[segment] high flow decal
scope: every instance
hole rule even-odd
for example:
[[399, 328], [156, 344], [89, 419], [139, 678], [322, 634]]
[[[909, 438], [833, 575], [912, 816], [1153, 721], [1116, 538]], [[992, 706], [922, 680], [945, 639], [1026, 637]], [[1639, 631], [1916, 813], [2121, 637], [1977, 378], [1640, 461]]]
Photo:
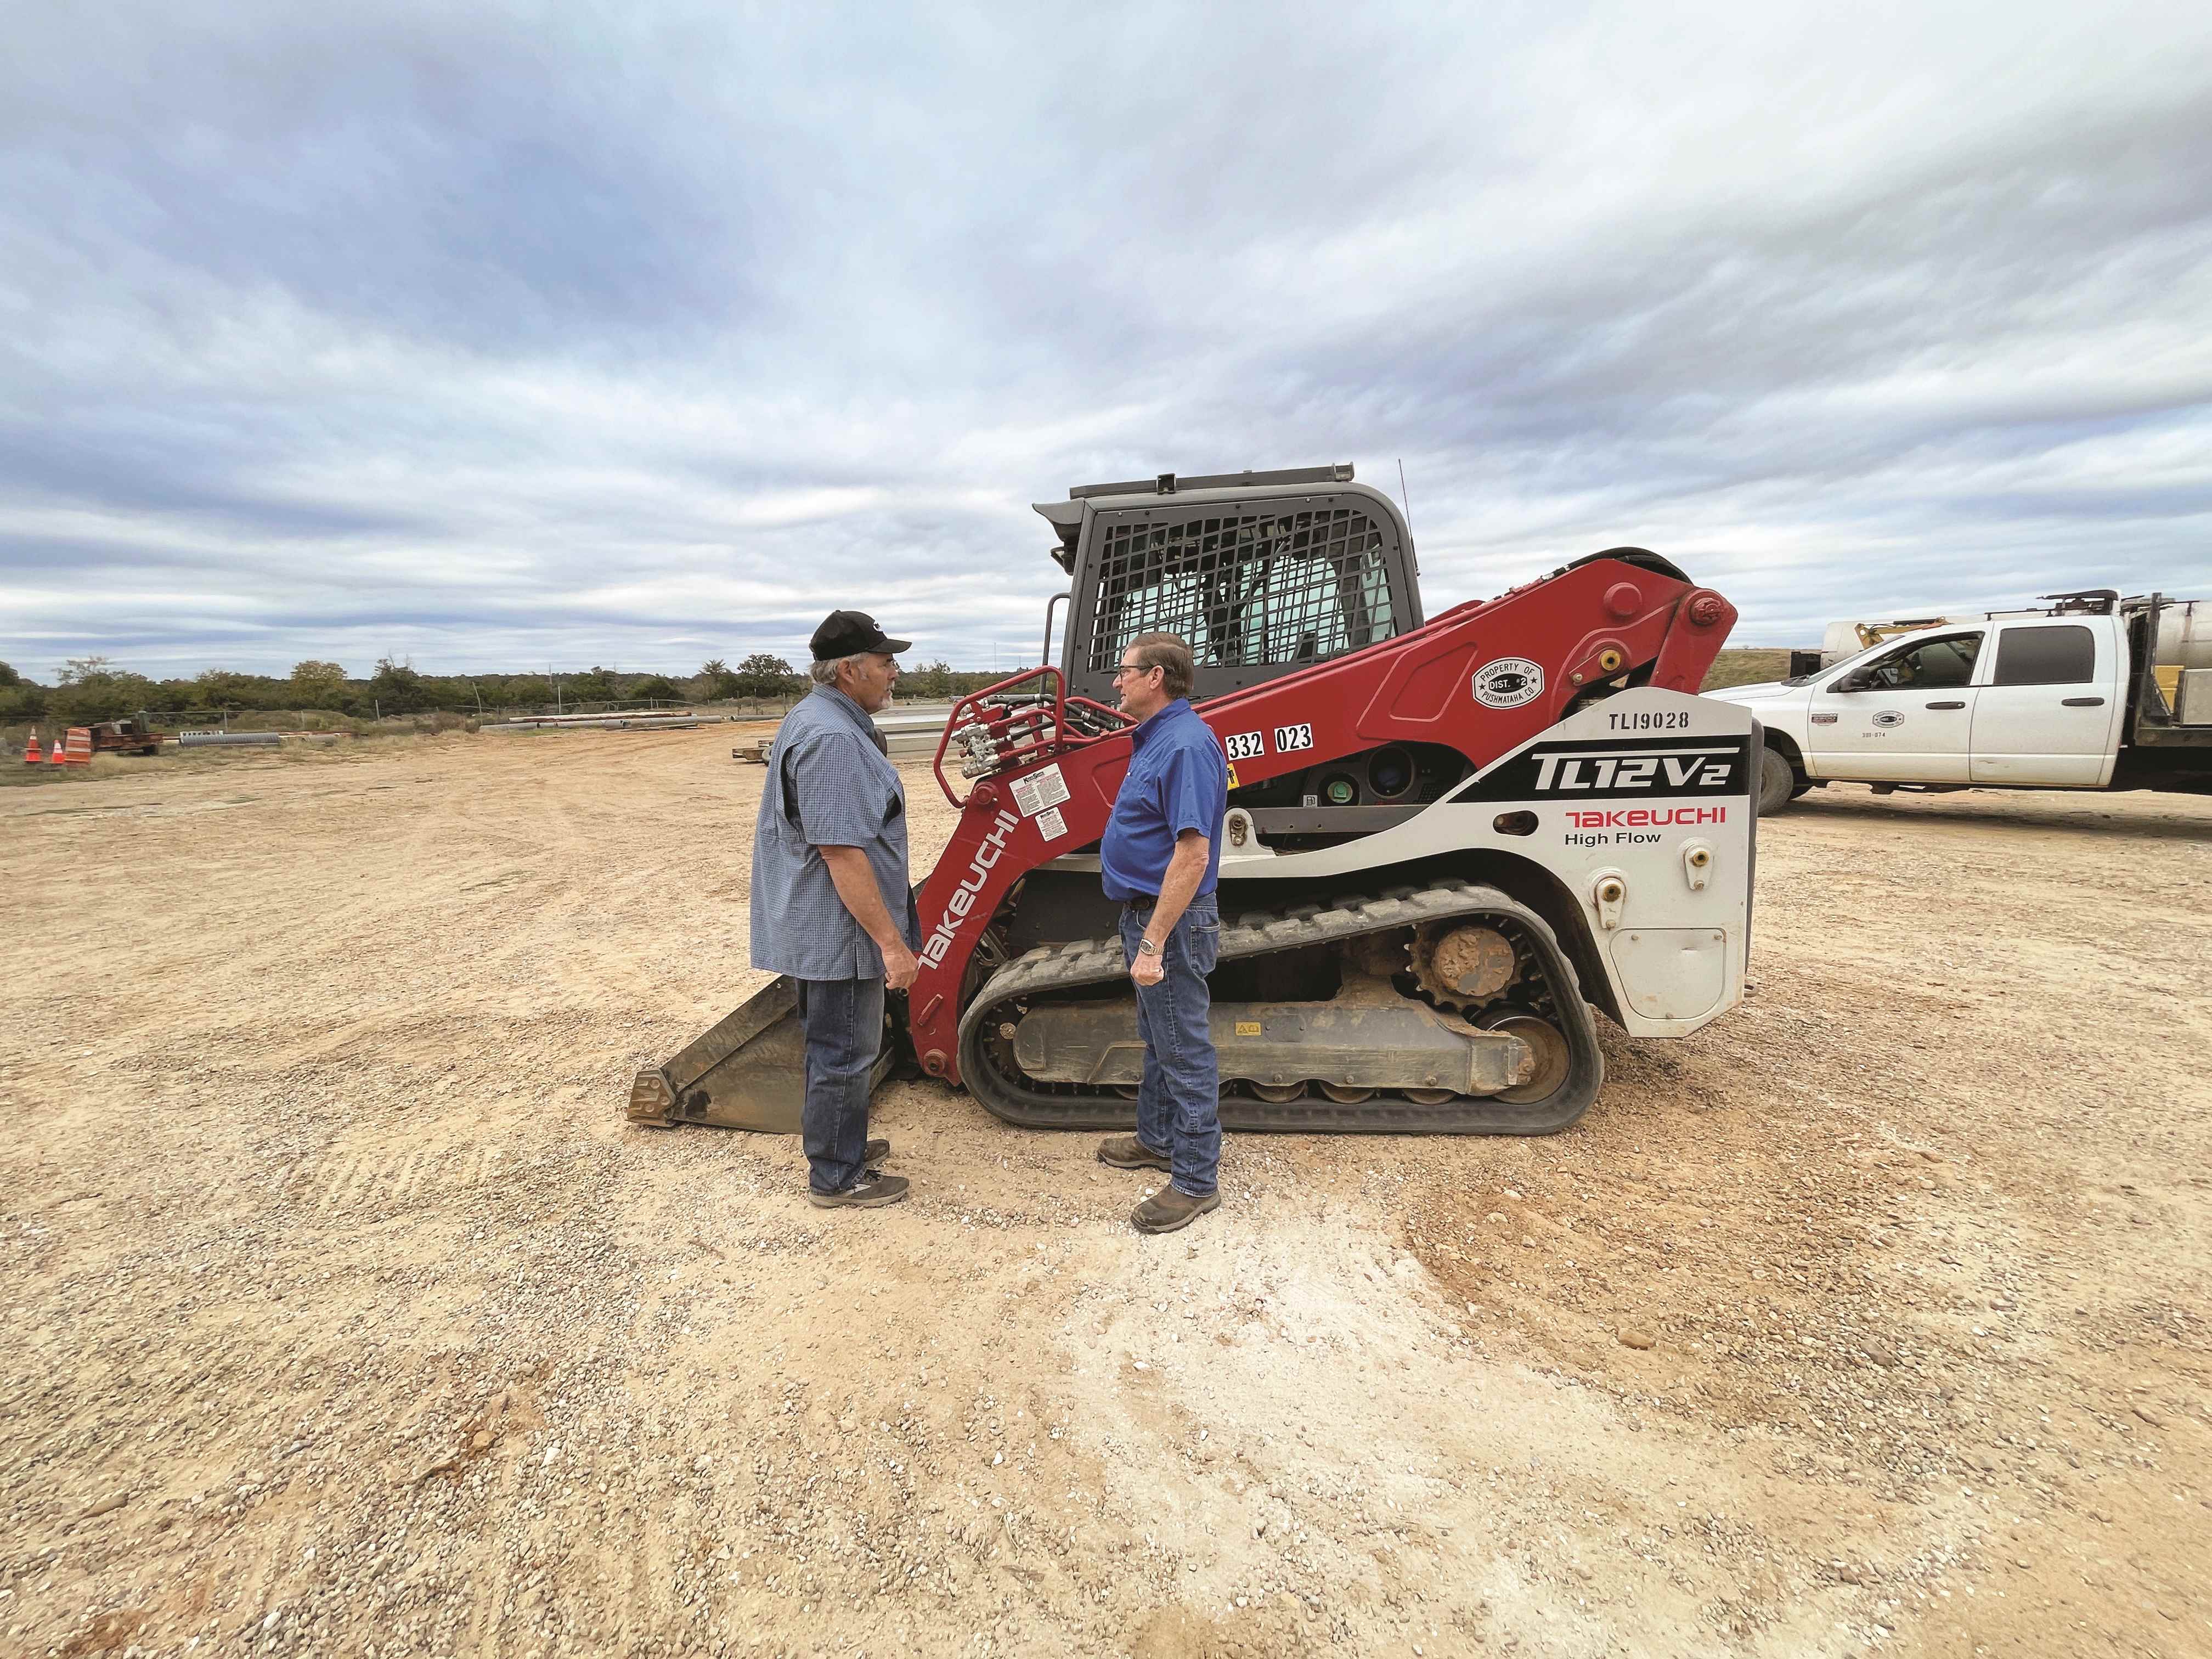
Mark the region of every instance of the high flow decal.
[[1516, 656], [1494, 659], [1476, 670], [1472, 678], [1473, 697], [1483, 706], [1496, 709], [1508, 709], [1526, 705], [1541, 695], [1545, 683], [1541, 664]]
[[1750, 738], [1743, 733], [1701, 738], [1685, 736], [1538, 742], [1496, 767], [1463, 799], [1470, 800], [1522, 800], [1544, 798], [1571, 805], [1582, 799], [1619, 798], [1713, 797], [1746, 793]]
[[1002, 808], [994, 817], [992, 829], [969, 861], [968, 872], [948, 901], [944, 914], [919, 952], [920, 960], [933, 967], [940, 963], [955, 941], [957, 923], [970, 913], [991, 870], [1004, 854], [1008, 836], [1023, 822], [1019, 817]]
[[1726, 823], [1730, 808], [1725, 804], [1672, 807], [1566, 811], [1563, 815], [1572, 827], [1560, 836], [1563, 846], [1589, 850], [1615, 846], [1650, 846], [1666, 839], [1659, 831], [1671, 828]]

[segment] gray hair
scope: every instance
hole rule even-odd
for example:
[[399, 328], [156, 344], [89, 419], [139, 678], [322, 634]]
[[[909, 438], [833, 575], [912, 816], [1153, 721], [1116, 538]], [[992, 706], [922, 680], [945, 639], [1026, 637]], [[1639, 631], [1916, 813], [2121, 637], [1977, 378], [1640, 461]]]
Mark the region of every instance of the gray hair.
[[840, 658], [814, 660], [810, 666], [810, 677], [817, 684], [835, 686], [840, 668], [847, 665], [858, 665], [872, 653], [864, 652], [847, 655]]
[[1142, 667], [1147, 670], [1156, 667], [1163, 670], [1163, 689], [1170, 698], [1187, 697], [1192, 690], [1194, 678], [1194, 654], [1188, 644], [1180, 635], [1166, 632], [1146, 632], [1135, 635], [1126, 647], [1134, 651]]

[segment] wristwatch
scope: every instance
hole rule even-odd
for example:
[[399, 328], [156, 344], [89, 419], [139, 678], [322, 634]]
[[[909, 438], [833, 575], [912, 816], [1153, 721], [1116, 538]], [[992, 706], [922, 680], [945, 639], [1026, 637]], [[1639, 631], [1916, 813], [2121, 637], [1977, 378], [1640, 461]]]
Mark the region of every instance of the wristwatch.
[[1161, 946], [1148, 938], [1140, 939], [1137, 950], [1139, 954], [1157, 956], [1160, 954]]

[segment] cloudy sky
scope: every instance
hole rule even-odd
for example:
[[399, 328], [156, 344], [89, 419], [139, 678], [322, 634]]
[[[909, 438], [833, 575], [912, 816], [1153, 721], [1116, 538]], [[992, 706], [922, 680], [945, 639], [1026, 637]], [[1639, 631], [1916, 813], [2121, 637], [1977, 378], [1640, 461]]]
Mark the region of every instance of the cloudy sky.
[[1739, 644], [1811, 642], [1831, 617], [2005, 603], [2064, 586], [2212, 592], [2212, 11], [2200, 3], [1760, 6], [975, 7], [507, 6], [112, 1], [10, 8], [0, 81], [0, 656], [36, 677], [92, 651], [156, 676], [335, 658], [357, 676], [387, 652], [432, 672], [610, 665], [678, 670], [763, 648], [796, 658], [823, 611], [856, 603], [961, 666], [1032, 656], [1057, 572], [1030, 503], [1103, 478], [1350, 460], [1393, 492], [1402, 457], [1431, 608], [1492, 592], [1579, 553], [1626, 541], [1661, 549], [1741, 606]]

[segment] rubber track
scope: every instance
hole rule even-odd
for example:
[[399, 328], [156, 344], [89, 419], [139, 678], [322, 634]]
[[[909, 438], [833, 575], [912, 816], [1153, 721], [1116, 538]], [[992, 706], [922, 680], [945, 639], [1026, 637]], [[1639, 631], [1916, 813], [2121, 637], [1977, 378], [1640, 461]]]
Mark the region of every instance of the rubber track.
[[[1384, 1094], [1351, 1106], [1315, 1097], [1278, 1103], [1224, 1091], [1220, 1102], [1223, 1127], [1231, 1130], [1327, 1133], [1537, 1134], [1558, 1132], [1573, 1123], [1595, 1099], [1602, 1081], [1602, 1061], [1591, 1012], [1583, 999], [1574, 969], [1545, 919], [1496, 889], [1471, 882], [1449, 882], [1423, 888], [1397, 887], [1373, 896], [1243, 915], [1222, 925], [1219, 960], [1249, 957], [1462, 916], [1498, 915], [1526, 929], [1558, 1012], [1574, 1015], [1563, 1026], [1571, 1054], [1568, 1079], [1544, 1101], [1517, 1104], [1493, 1098], [1462, 1097], [1432, 1107]], [[1119, 937], [1075, 941], [1030, 951], [994, 975], [971, 1002], [960, 1027], [961, 1067], [965, 1085], [996, 1115], [1023, 1127], [1127, 1130], [1134, 1124], [1135, 1103], [1104, 1091], [1069, 1094], [1063, 1085], [1037, 1088], [995, 1071], [979, 1033], [1016, 999], [1094, 985], [1131, 989]]]

